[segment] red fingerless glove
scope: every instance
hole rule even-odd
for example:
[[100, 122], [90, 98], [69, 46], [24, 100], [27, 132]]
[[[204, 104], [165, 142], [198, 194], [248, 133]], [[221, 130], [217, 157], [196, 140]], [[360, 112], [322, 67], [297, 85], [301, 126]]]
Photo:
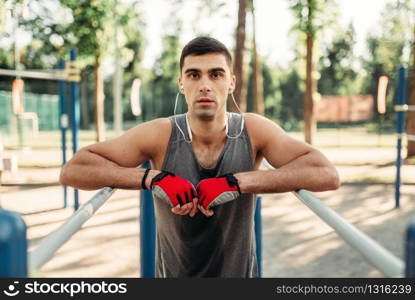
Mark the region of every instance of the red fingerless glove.
[[205, 179], [199, 182], [198, 187], [197, 185], [198, 199], [199, 203], [206, 209], [234, 200], [240, 196], [240, 190], [237, 178], [232, 174], [227, 174], [222, 176], [214, 178]]
[[174, 207], [178, 205], [183, 205], [192, 201], [196, 196], [196, 192], [194, 187], [192, 183], [170, 172], [163, 171], [152, 179], [151, 184], [151, 188], [156, 196], [164, 200], [168, 203]]

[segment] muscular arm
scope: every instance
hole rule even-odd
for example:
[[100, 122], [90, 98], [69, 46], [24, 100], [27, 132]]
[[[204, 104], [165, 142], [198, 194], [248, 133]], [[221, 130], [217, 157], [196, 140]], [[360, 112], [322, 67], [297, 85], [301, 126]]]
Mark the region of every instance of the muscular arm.
[[242, 193], [276, 193], [292, 191], [300, 189], [306, 189], [312, 191], [320, 191], [333, 190], [338, 188], [340, 184], [337, 171], [334, 167], [321, 152], [307, 144], [294, 139], [289, 136], [278, 126], [271, 121], [256, 115], [251, 114], [247, 116], [247, 125], [249, 133], [255, 144], [260, 155], [263, 155], [272, 166], [276, 168], [275, 170], [262, 170], [238, 173], [234, 175], [238, 180], [240, 187]]
[[[170, 122], [166, 119], [159, 119], [153, 121], [141, 124], [125, 133], [124, 135], [112, 140], [87, 146], [78, 151], [74, 156], [61, 170], [60, 179], [61, 184], [67, 185], [85, 190], [93, 190], [108, 186], [116, 188], [129, 189], [141, 189], [141, 181], [144, 174], [144, 169], [136, 167], [146, 161], [152, 159], [161, 148], [164, 135], [170, 136]], [[149, 186], [152, 178], [160, 172], [153, 169], [149, 174], [146, 181], [146, 186]]]

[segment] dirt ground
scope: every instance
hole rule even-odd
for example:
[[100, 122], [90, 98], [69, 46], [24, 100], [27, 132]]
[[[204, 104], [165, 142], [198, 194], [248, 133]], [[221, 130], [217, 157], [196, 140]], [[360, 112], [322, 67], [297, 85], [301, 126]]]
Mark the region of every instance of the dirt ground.
[[[401, 190], [401, 208], [394, 209], [394, 186], [390, 180], [394, 175], [395, 170], [393, 166], [395, 154], [394, 149], [343, 149], [330, 148], [322, 150], [337, 167], [344, 183], [339, 190], [313, 194], [344, 218], [399, 258], [404, 258], [404, 236], [408, 223], [415, 218], [415, 166], [404, 166], [402, 170], [404, 181]], [[329, 227], [291, 193], [262, 195], [263, 237], [263, 277], [382, 277], [383, 275], [365, 261], [361, 255], [349, 246]], [[140, 277], [139, 258], [140, 254], [139, 241], [139, 192], [135, 191], [118, 190], [91, 219], [87, 221], [82, 229], [72, 237], [36, 275], [48, 277]], [[0, 188], [0, 202], [3, 208], [20, 212], [28, 226], [29, 245], [31, 250], [45, 236], [59, 226], [72, 214], [72, 209], [62, 209], [62, 188], [57, 182], [59, 168], [21, 169], [15, 174], [3, 174], [3, 184]], [[372, 178], [377, 177], [386, 183], [357, 183], [357, 178]], [[86, 202], [95, 192], [80, 191], [81, 203]], [[38, 153], [35, 155], [51, 157], [48, 153]], [[69, 194], [72, 198], [72, 189]]]

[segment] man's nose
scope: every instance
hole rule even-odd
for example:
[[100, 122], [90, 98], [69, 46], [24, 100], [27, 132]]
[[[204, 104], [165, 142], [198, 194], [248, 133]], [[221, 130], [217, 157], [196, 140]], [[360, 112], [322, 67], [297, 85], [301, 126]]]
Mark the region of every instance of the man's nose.
[[201, 93], [207, 93], [211, 92], [211, 87], [209, 81], [207, 79], [203, 79], [200, 81], [200, 85], [199, 90]]

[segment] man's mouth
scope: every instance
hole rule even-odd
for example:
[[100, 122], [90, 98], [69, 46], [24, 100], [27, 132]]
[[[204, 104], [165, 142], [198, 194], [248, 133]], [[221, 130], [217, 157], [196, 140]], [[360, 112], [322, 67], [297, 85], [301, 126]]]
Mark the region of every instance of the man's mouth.
[[212, 103], [216, 102], [212, 99], [207, 97], [202, 97], [196, 100], [198, 101], [195, 102], [200, 103]]

